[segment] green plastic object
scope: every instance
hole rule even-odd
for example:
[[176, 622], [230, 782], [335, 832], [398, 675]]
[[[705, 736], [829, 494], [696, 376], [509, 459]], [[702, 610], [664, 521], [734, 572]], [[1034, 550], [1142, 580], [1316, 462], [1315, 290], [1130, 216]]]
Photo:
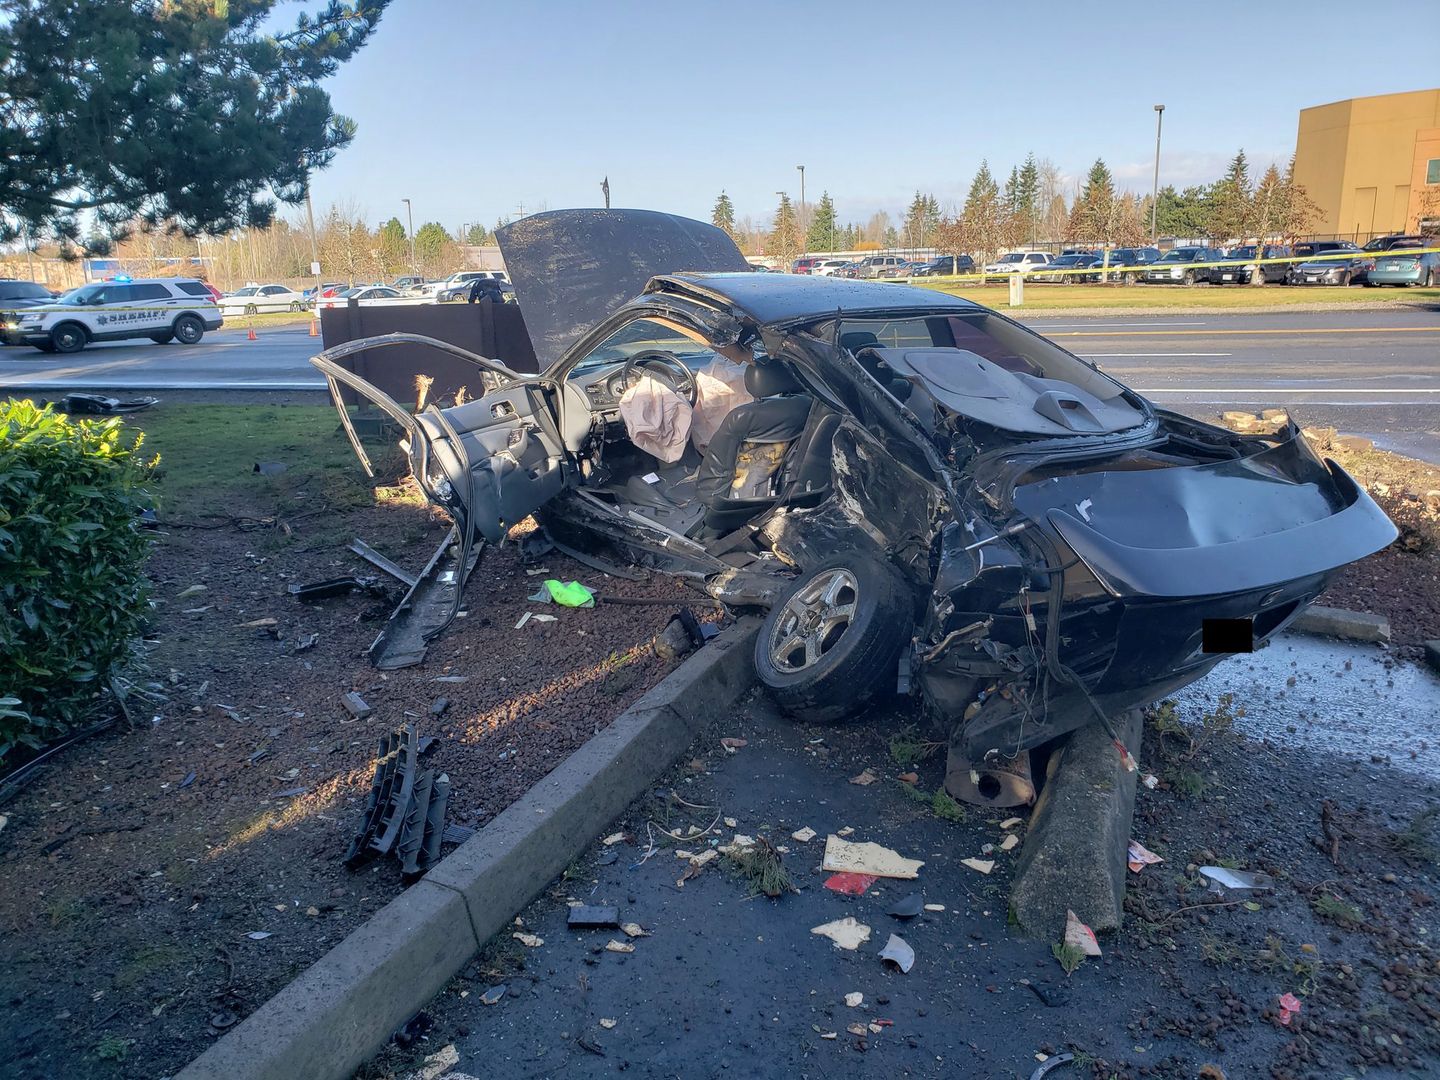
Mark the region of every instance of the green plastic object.
[[593, 607], [595, 603], [593, 591], [577, 581], [563, 583], [555, 579], [547, 579], [544, 584], [554, 602], [562, 606], [571, 607]]

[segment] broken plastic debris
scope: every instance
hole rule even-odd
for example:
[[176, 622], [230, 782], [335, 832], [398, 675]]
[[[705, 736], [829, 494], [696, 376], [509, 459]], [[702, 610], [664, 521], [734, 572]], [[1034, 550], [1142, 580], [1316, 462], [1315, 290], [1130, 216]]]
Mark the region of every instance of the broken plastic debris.
[[980, 873], [987, 875], [991, 873], [995, 864], [993, 860], [988, 860], [972, 858], [961, 859], [961, 864]]
[[739, 749], [745, 747], [748, 743], [746, 739], [735, 737], [724, 737], [720, 741], [723, 748], [729, 753], [733, 753]]
[[635, 950], [635, 946], [627, 942], [611, 939], [605, 946], [606, 951], [624, 954], [633, 953]]
[[558, 621], [556, 616], [545, 614], [534, 614], [532, 617], [532, 621], [539, 623], [545, 623]]
[[719, 852], [715, 849], [707, 849], [694, 856], [690, 861], [692, 866], [702, 867], [714, 859], [718, 858]]
[[846, 895], [863, 895], [879, 878], [874, 875], [846, 872], [832, 874], [824, 883], [824, 887], [838, 893]]
[[497, 984], [484, 992], [479, 999], [483, 1005], [492, 1006], [498, 1003], [505, 995], [507, 988], [506, 984]]
[[617, 1024], [617, 1020], [610, 1018], [600, 1018], [598, 1021], [601, 1027], [607, 1030], [613, 1029]]
[[924, 861], [904, 857], [895, 851], [872, 842], [857, 843], [844, 840], [837, 835], [829, 835], [821, 868], [829, 872], [851, 872], [898, 879], [916, 879]]
[[1227, 868], [1214, 866], [1204, 866], [1199, 869], [1201, 874], [1225, 888], [1236, 890], [1270, 890], [1273, 886], [1273, 879], [1267, 874], [1255, 872], [1232, 870]]
[[735, 829], [738, 825], [738, 820], [732, 817], [725, 817], [723, 822], [727, 828]]
[[859, 774], [851, 778], [849, 782], [855, 785], [866, 786], [875, 782], [879, 777], [868, 767]]
[[915, 961], [915, 954], [913, 948], [900, 937], [892, 933], [889, 938], [885, 947], [879, 955], [882, 961], [893, 964], [903, 973], [908, 973]]
[[1000, 845], [1000, 851], [1009, 851], [1019, 844], [1020, 841], [1018, 836], [1012, 833], [1006, 836]]
[[843, 837], [847, 837], [853, 834], [854, 828], [848, 826], [836, 831], [836, 835]]
[[899, 775], [896, 779], [901, 783], [913, 785], [919, 782], [918, 773], [912, 772], [907, 772]]
[[624, 840], [626, 834], [622, 831], [609, 835], [601, 841], [604, 846], [612, 846]]
[[1160, 863], [1164, 861], [1161, 857], [1151, 852], [1138, 842], [1133, 839], [1129, 841], [1127, 860], [1129, 869], [1133, 872], [1138, 873], [1146, 866]]
[[847, 917], [812, 928], [811, 933], [829, 938], [839, 948], [854, 950], [869, 939], [871, 932], [870, 927], [857, 921], [854, 917]]
[[1006, 830], [1011, 829], [1023, 824], [1023, 819], [1019, 817], [1012, 817], [1005, 820], [1000, 823], [1000, 828]]
[[532, 948], [538, 947], [544, 944], [543, 938], [533, 934], [516, 932], [512, 934], [512, 938], [521, 942], [524, 946]]
[[858, 1007], [862, 1005], [864, 1001], [864, 995], [860, 992], [852, 992], [845, 995], [844, 1000], [847, 1007]]
[[532, 618], [532, 613], [526, 610], [514, 625], [514, 629], [518, 630], [524, 627]]
[[1292, 1017], [1301, 1011], [1302, 1003], [1292, 993], [1288, 992], [1278, 997], [1278, 1002], [1280, 1009], [1278, 1020], [1282, 1026], [1289, 1026]]
[[1095, 934], [1092, 929], [1078, 919], [1073, 911], [1067, 909], [1064, 936], [1064, 943], [1083, 952], [1087, 957], [1101, 957], [1101, 950]]
[[790, 834], [792, 839], [798, 842], [806, 843], [813, 839], [817, 834], [813, 829], [807, 826]]
[[868, 1030], [865, 1024], [861, 1023], [856, 1023], [847, 1026], [847, 1032], [853, 1035], [862, 1036], [866, 1035]]
[[902, 919], [908, 919], [919, 915], [924, 908], [923, 899], [921, 893], [911, 893], [898, 901], [888, 909], [887, 914]]
[[937, 903], [929, 903], [924, 905], [924, 910], [928, 912], [943, 912], [946, 910], [945, 905]]
[[1153, 774], [1145, 774], [1142, 779], [1142, 782], [1145, 787], [1152, 790], [1156, 788], [1159, 781], [1157, 776]]
[[635, 922], [628, 922], [621, 925], [621, 929], [627, 936], [632, 938], [649, 936], [647, 931], [639, 924]]
[[248, 939], [259, 941], [272, 936], [272, 932], [256, 931], [245, 934]]
[[834, 1040], [838, 1038], [838, 1033], [834, 1031], [824, 1032], [820, 1034], [820, 1038], [826, 1040]]
[[593, 607], [595, 603], [594, 595], [591, 590], [577, 581], [563, 583], [555, 579], [545, 579], [544, 586], [556, 604], [567, 607]]

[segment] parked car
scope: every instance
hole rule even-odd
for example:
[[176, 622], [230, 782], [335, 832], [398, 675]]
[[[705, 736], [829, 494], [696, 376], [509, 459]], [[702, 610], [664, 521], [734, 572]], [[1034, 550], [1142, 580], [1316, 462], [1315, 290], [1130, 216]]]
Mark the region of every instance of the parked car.
[[268, 312], [290, 311], [295, 312], [303, 310], [307, 303], [304, 294], [278, 284], [248, 286], [222, 296], [218, 303], [223, 315], [230, 317]]
[[1171, 249], [1139, 274], [1139, 281], [1148, 284], [1182, 284], [1188, 286], [1209, 281], [1210, 269], [1204, 266], [1193, 267], [1188, 264], [1220, 262], [1224, 257], [1220, 250], [1197, 246], [1186, 246]]
[[914, 275], [916, 270], [926, 264], [902, 259], [898, 264], [882, 267], [876, 272], [875, 277], [879, 279], [906, 279]]
[[1291, 256], [1291, 248], [1283, 245], [1265, 245], [1257, 250], [1255, 244], [1232, 248], [1224, 257], [1225, 264], [1236, 263], [1234, 267], [1227, 265], [1211, 268], [1209, 279], [1212, 284], [1252, 284], [1257, 271], [1261, 273], [1263, 282], [1284, 282], [1290, 264], [1261, 262], [1257, 264], [1256, 260], [1284, 259]]
[[402, 292], [422, 286], [426, 283], [426, 279], [421, 275], [403, 275], [398, 277], [388, 285], [390, 287]]
[[969, 254], [941, 255], [919, 265], [914, 271], [913, 276], [919, 277], [942, 276], [955, 276], [975, 272], [975, 261]]
[[1050, 264], [1054, 257], [1045, 252], [1011, 252], [1003, 255], [994, 262], [984, 266], [984, 273], [988, 276], [1027, 272]]
[[1358, 245], [1349, 241], [1307, 241], [1293, 244], [1292, 253], [1294, 257], [1309, 258], [1315, 256], [1329, 254], [1338, 254], [1346, 252], [1358, 252], [1362, 250]]
[[224, 319], [205, 282], [186, 278], [138, 279], [118, 278], [112, 281], [82, 286], [49, 303], [16, 312], [13, 327], [7, 321], [5, 331], [6, 344], [27, 344], [47, 353], [75, 353], [91, 342], [145, 337], [163, 345], [175, 340], [188, 345], [199, 343], [206, 331], [220, 328]]
[[436, 303], [436, 297], [410, 293], [402, 293], [388, 286], [380, 285], [365, 285], [342, 290], [331, 296], [324, 296], [317, 302], [317, 310], [347, 307], [352, 300], [361, 306], [404, 306]]
[[[1161, 256], [1160, 249], [1152, 247], [1116, 248], [1108, 251], [1108, 263], [1112, 270], [1107, 279], [1113, 281], [1132, 282], [1137, 279], [1140, 271], [1145, 267], [1158, 260]], [[1106, 258], [1105, 252], [1101, 252], [1102, 259]]]
[[1292, 285], [1324, 285], [1347, 286], [1353, 283], [1358, 275], [1362, 279], [1375, 265], [1375, 259], [1366, 253], [1348, 251], [1325, 258], [1312, 260], [1290, 265], [1287, 272], [1286, 283]]
[[798, 274], [810, 274], [815, 266], [824, 260], [820, 257], [807, 256], [794, 259], [791, 268], [791, 272]]
[[1063, 284], [1101, 281], [1101, 275], [1098, 271], [1093, 274], [1076, 272], [1101, 265], [1103, 260], [1094, 254], [1066, 254], [1053, 259], [1042, 271], [1030, 275], [1030, 280]]
[[821, 260], [812, 267], [810, 273], [815, 276], [833, 276], [839, 270], [849, 265], [851, 260], [831, 258]]
[[896, 267], [909, 262], [904, 257], [895, 255], [871, 255], [863, 258], [857, 263], [855, 277], [862, 279], [872, 279], [878, 277], [881, 270]]
[[1440, 246], [1440, 237], [1429, 237], [1419, 234], [1394, 234], [1376, 238], [1366, 243], [1361, 250], [1368, 252], [1384, 252], [1399, 248], [1423, 248]]
[[413, 291], [421, 295], [432, 296], [439, 302], [447, 302], [466, 298], [472, 281], [483, 278], [493, 278], [508, 285], [508, 279], [503, 271], [482, 270], [478, 271], [459, 271], [438, 282], [426, 282]]
[[1440, 282], [1440, 252], [1414, 252], [1401, 248], [1392, 248], [1374, 256], [1374, 268], [1368, 271], [1365, 282], [1366, 286], [1409, 286], [1414, 285], [1433, 287]]
[[[1297, 617], [1344, 565], [1390, 545], [1398, 532], [1360, 484], [1316, 455], [1293, 423], [1273, 438], [1253, 439], [1160, 408], [1036, 332], [972, 302], [922, 287], [753, 275], [729, 236], [703, 223], [645, 211], [553, 211], [497, 230], [523, 306], [541, 374], [523, 375], [490, 358], [463, 353], [485, 378], [481, 399], [415, 415], [355, 372], [355, 353], [394, 343], [388, 336], [348, 343], [311, 360], [339, 392], [356, 391], [396, 421], [419, 489], [457, 524], [454, 566], [466, 567], [477, 538], [493, 543], [534, 513], [543, 538], [683, 578], [734, 608], [769, 609], [752, 647], [757, 678], [784, 708], [808, 721], [833, 721], [896, 696], [897, 672], [943, 726], [952, 794], [993, 806], [1007, 795], [995, 772], [1028, 768], [1028, 753], [1071, 731], [1165, 696], [1209, 672], [1225, 655], [1201, 647], [1210, 620], [1239, 620], [1246, 646], [1263, 644]], [[751, 400], [725, 411], [700, 452], [679, 425], [669, 435], [627, 426], [627, 402], [645, 395], [677, 414], [707, 400], [699, 369], [741, 378]], [[553, 272], [570, 261], [588, 266], [583, 277]]]

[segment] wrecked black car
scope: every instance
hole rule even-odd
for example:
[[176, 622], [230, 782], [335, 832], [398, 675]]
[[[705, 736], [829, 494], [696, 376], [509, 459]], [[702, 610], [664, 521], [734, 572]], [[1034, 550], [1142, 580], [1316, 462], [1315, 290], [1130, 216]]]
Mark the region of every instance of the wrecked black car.
[[1285, 627], [1344, 565], [1389, 545], [1397, 531], [1371, 498], [1335, 463], [1318, 459], [1292, 423], [1277, 435], [1239, 435], [1165, 411], [1040, 335], [984, 307], [940, 292], [895, 284], [754, 273], [725, 233], [698, 222], [647, 211], [569, 210], [534, 215], [498, 232], [542, 373], [522, 376], [496, 361], [466, 352], [486, 393], [462, 404], [411, 412], [352, 373], [344, 357], [415, 337], [400, 334], [350, 343], [315, 357], [338, 400], [342, 386], [366, 395], [401, 425], [413, 473], [429, 498], [452, 516], [466, 551], [477, 537], [493, 543], [532, 513], [558, 542], [684, 578], [729, 605], [769, 608], [754, 654], [758, 677], [786, 709], [810, 721], [836, 721], [900, 690], [918, 694], [950, 740], [947, 785], [955, 796], [999, 806], [1032, 800], [1028, 754], [1072, 730], [1155, 700], [1202, 676], [1230, 651], [1254, 647]]

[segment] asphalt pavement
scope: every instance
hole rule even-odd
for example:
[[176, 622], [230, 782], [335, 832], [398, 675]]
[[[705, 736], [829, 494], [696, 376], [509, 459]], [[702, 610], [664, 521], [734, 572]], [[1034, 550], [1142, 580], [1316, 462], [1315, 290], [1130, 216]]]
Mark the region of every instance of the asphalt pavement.
[[[1440, 464], [1440, 311], [1404, 310], [1218, 315], [1166, 312], [1149, 315], [1090, 317], [1067, 314], [1025, 317], [1025, 321], [1162, 405], [1207, 420], [1228, 409], [1288, 408], [1304, 425], [1330, 427], [1371, 438], [1381, 447]], [[322, 346], [303, 325], [259, 329], [253, 342], [242, 329], [209, 333], [198, 346], [121, 343], [94, 346], [68, 357], [46, 356], [27, 348], [0, 349], [0, 391], [94, 390], [116, 392], [147, 390], [324, 390], [324, 383], [306, 361]]]

